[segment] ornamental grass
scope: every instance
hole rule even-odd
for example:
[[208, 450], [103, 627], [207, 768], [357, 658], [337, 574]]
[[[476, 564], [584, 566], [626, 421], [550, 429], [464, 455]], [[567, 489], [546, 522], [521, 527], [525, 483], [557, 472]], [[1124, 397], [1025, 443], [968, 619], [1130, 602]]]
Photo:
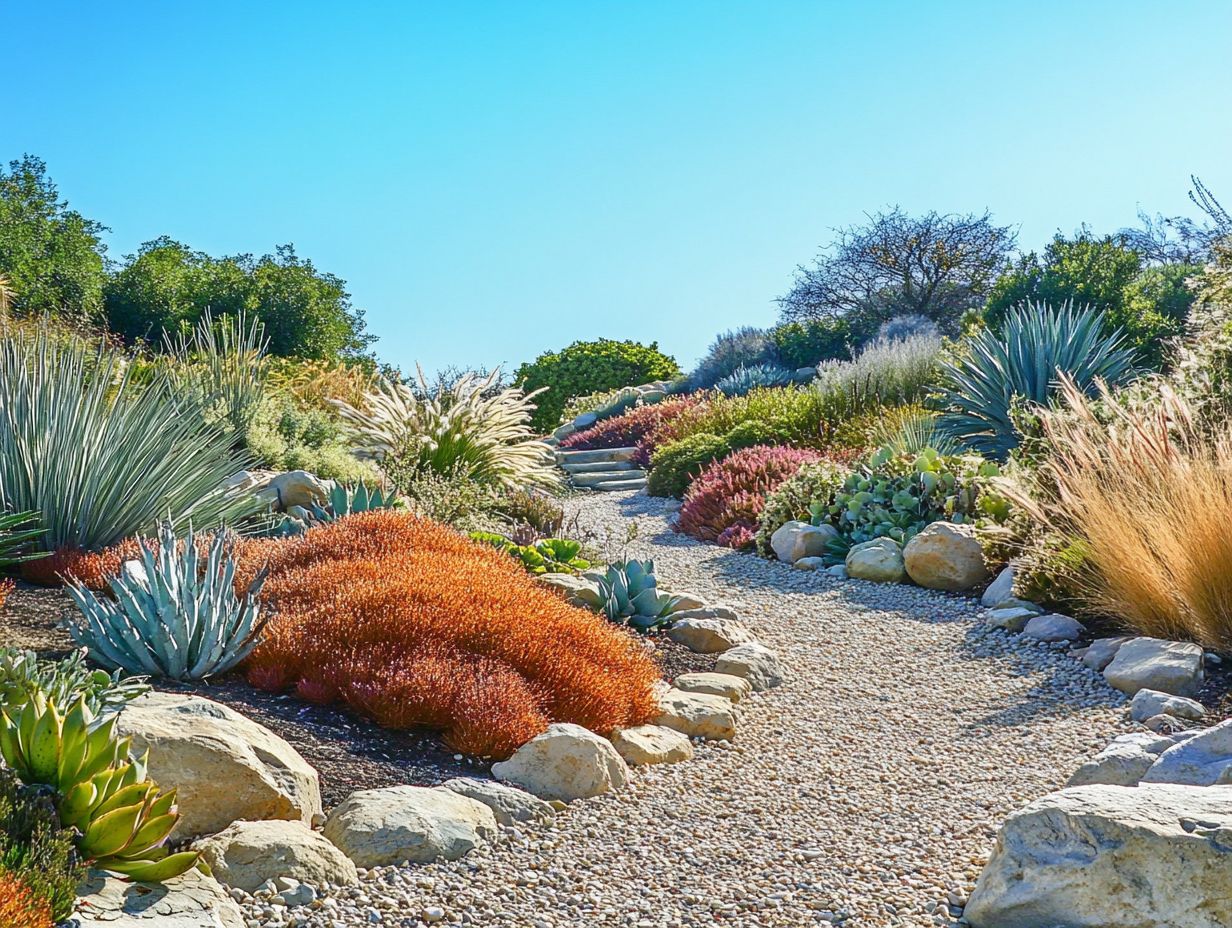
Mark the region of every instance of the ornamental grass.
[[240, 545], [241, 585], [266, 563], [271, 569], [262, 598], [275, 612], [264, 639], [247, 663], [247, 679], [257, 688], [275, 692], [292, 691], [305, 700], [322, 704], [340, 702], [386, 727], [426, 727], [440, 731], [452, 749], [479, 756], [504, 757], [554, 722], [572, 722], [601, 733], [650, 721], [656, 713], [657, 668], [635, 637], [570, 604], [537, 583], [501, 551], [472, 542], [446, 527], [403, 512], [374, 512], [351, 516], [293, 539], [252, 541]]
[[813, 450], [759, 445], [741, 450], [707, 467], [689, 486], [679, 515], [678, 530], [702, 540], [733, 548], [745, 548], [753, 546], [766, 497], [805, 464], [820, 460], [823, 456]]

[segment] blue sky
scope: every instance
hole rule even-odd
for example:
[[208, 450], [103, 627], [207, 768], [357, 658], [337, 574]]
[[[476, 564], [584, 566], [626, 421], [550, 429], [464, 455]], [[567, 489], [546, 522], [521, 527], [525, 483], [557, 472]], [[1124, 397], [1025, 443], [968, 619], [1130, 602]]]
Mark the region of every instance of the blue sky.
[[6, 96], [0, 124], [0, 158], [41, 155], [72, 206], [108, 224], [113, 258], [163, 233], [210, 253], [267, 252], [283, 241], [348, 281], [356, 304], [366, 309], [379, 356], [403, 367], [514, 364], [582, 337], [653, 339], [688, 365], [720, 329], [775, 320], [774, 300], [833, 229], [893, 203], [912, 211], [991, 211], [1031, 248], [1084, 222], [1106, 232], [1134, 222], [1136, 209], [1193, 214], [1185, 195], [1194, 172], [1231, 202], [1232, 4], [1221, 2], [696, 2], [686, 0], [452, 3], [10, 3], [4, 5]]

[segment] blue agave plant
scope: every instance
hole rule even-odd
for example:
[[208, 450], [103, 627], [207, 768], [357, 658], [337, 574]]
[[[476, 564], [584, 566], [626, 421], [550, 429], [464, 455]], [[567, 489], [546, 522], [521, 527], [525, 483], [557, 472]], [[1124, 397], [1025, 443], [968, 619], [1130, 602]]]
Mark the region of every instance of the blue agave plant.
[[784, 368], [771, 364], [758, 364], [751, 366], [741, 366], [715, 384], [716, 389], [728, 396], [742, 396], [759, 387], [776, 387], [786, 385], [791, 380], [791, 373]]

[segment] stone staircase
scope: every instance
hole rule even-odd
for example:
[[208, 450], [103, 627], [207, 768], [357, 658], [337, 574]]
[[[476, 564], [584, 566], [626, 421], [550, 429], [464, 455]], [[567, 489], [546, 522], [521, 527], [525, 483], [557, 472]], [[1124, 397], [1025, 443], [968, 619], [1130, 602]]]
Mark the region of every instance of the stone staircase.
[[557, 451], [557, 463], [566, 473], [572, 486], [599, 491], [639, 490], [646, 485], [646, 472], [634, 465], [630, 460], [636, 449], [632, 447], [608, 449], [572, 451]]

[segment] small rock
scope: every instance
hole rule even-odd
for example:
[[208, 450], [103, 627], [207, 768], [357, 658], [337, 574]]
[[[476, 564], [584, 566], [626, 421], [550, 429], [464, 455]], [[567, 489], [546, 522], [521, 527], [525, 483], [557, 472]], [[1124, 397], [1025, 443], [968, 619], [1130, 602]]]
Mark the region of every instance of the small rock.
[[518, 823], [533, 822], [544, 823], [554, 818], [555, 811], [550, 804], [522, 790], [489, 780], [469, 778], [456, 778], [445, 782], [442, 787], [482, 803], [490, 808], [499, 824], [510, 826]]
[[749, 681], [735, 675], [713, 672], [694, 672], [680, 675], [672, 684], [679, 690], [721, 696], [733, 702], [739, 702], [753, 691]]
[[798, 570], [809, 571], [809, 572], [821, 570], [825, 567], [825, 558], [818, 556], [802, 557], [795, 561], [793, 567]]
[[826, 573], [835, 578], [841, 580], [845, 580], [849, 578], [845, 564], [838, 564], [830, 567], [826, 570]]
[[732, 702], [724, 697], [707, 694], [670, 689], [660, 697], [660, 714], [655, 724], [675, 730], [689, 737], [698, 737], [710, 740], [730, 740], [736, 734], [736, 715]]
[[666, 633], [671, 640], [688, 648], [696, 653], [708, 654], [724, 652], [737, 645], [754, 641], [752, 634], [742, 625], [735, 621], [713, 618], [691, 618], [687, 617], [675, 620]]
[[987, 608], [992, 608], [1013, 596], [1014, 568], [1012, 564], [1002, 569], [995, 579], [989, 585], [981, 597], [981, 604]]
[[1141, 783], [1162, 783], [1204, 786], [1232, 784], [1232, 718], [1217, 725], [1196, 733], [1164, 751], [1142, 778]]
[[633, 765], [647, 765], [682, 762], [694, 756], [693, 746], [687, 735], [672, 728], [659, 725], [643, 725], [614, 731], [611, 741], [617, 751], [626, 762]]
[[1113, 659], [1121, 646], [1131, 638], [1123, 636], [1097, 639], [1086, 649], [1086, 653], [1082, 656], [1082, 663], [1087, 667], [1101, 673]]
[[1197, 692], [1203, 679], [1203, 650], [1196, 644], [1170, 641], [1146, 637], [1137, 637], [1124, 642], [1102, 673], [1110, 685], [1130, 695], [1147, 688], [1175, 695], [1189, 696]]
[[925, 588], [952, 591], [967, 590], [985, 583], [989, 576], [981, 544], [976, 536], [974, 525], [937, 521], [927, 526], [908, 541], [902, 552], [905, 569], [912, 580]]
[[540, 798], [567, 801], [595, 796], [623, 786], [628, 782], [628, 767], [610, 742], [580, 726], [568, 723], [558, 723], [549, 726], [548, 730], [520, 747], [508, 760], [495, 764], [492, 769], [493, 776], [521, 786]]
[[1024, 634], [1041, 641], [1050, 642], [1062, 642], [1076, 640], [1085, 633], [1085, 627], [1079, 622], [1071, 617], [1057, 613], [1052, 613], [1034, 617], [1028, 621], [1024, 628]]
[[775, 652], [761, 644], [755, 642], [739, 645], [720, 655], [716, 662], [715, 672], [741, 677], [749, 682], [754, 691], [761, 691], [782, 685], [783, 677], [778, 657]]
[[252, 892], [268, 886], [270, 879], [290, 904], [307, 904], [294, 902], [286, 895], [289, 888], [309, 884], [356, 885], [358, 880], [355, 864], [326, 838], [299, 822], [283, 821], [239, 821], [217, 834], [201, 840], [195, 846], [217, 879], [225, 885]]
[[1201, 720], [1206, 714], [1205, 706], [1195, 700], [1148, 689], [1142, 689], [1135, 694], [1130, 704], [1130, 716], [1132, 720], [1142, 722], [1159, 715], [1167, 715], [1190, 720]]
[[853, 546], [848, 552], [845, 564], [848, 577], [876, 582], [895, 583], [904, 582], [907, 578], [901, 546], [891, 538], [879, 538]]
[[1030, 620], [1040, 615], [1040, 611], [1034, 607], [1011, 606], [1011, 607], [999, 607], [986, 613], [985, 620], [987, 624], [1013, 632], [1021, 632]]
[[838, 531], [829, 525], [814, 526], [802, 521], [789, 521], [778, 528], [771, 536], [770, 546], [779, 560], [792, 564], [804, 557], [814, 557], [824, 555], [831, 540], [838, 537]]

